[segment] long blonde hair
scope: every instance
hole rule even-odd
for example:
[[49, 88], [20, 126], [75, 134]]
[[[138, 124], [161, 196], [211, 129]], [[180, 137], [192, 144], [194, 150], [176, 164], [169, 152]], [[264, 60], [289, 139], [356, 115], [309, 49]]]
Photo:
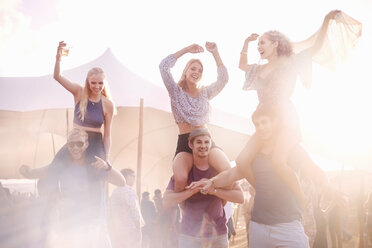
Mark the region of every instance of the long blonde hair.
[[181, 76], [180, 80], [178, 81], [178, 85], [184, 90], [188, 89], [187, 88], [186, 77], [186, 73], [189, 68], [190, 67], [192, 63], [196, 62], [200, 64], [204, 71], [202, 62], [198, 59], [191, 59], [186, 65]]
[[80, 113], [79, 118], [83, 121], [86, 115], [87, 109], [88, 100], [91, 92], [89, 85], [89, 79], [92, 75], [97, 74], [103, 74], [104, 76], [104, 86], [102, 91], [102, 95], [106, 97], [107, 99], [112, 100], [108, 83], [106, 79], [106, 75], [103, 69], [99, 67], [94, 67], [88, 71], [86, 78], [85, 83], [80, 101], [79, 111]]

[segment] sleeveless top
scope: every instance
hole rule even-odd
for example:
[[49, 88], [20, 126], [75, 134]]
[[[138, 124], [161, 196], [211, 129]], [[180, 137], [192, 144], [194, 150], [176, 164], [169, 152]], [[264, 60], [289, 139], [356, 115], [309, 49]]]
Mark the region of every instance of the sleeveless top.
[[[184, 201], [184, 210], [180, 228], [180, 233], [186, 235], [197, 237], [212, 237], [216, 235], [222, 235], [227, 233], [227, 229], [226, 222], [227, 222], [222, 200], [216, 196], [212, 195], [204, 195], [198, 192]], [[204, 178], [211, 178], [219, 173], [212, 167], [210, 167], [206, 170], [200, 170], [194, 164], [188, 176], [188, 184], [195, 181], [198, 181]], [[167, 185], [167, 190], [174, 190], [175, 182], [173, 176]]]
[[95, 128], [101, 128], [104, 122], [104, 115], [102, 101], [102, 97], [99, 102], [93, 102], [89, 100], [88, 101], [85, 119], [83, 121], [80, 117], [80, 113], [79, 109], [80, 105], [80, 101], [75, 105], [74, 114], [74, 123], [79, 125], [81, 126]]

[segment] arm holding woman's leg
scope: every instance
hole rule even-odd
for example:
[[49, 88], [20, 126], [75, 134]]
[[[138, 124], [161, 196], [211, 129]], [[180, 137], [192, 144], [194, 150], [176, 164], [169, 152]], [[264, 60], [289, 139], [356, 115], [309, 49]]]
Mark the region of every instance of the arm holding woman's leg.
[[257, 135], [253, 135], [250, 139], [237, 158], [235, 167], [226, 169], [230, 164], [228, 160], [226, 155], [220, 149], [216, 148], [212, 149], [209, 158], [209, 162], [212, 167], [216, 169], [220, 173], [214, 177], [208, 180], [200, 181], [191, 183], [187, 188], [203, 187], [204, 190], [207, 191], [213, 186], [215, 188], [220, 188], [227, 187], [231, 186], [234, 182], [243, 178], [246, 178], [251, 185], [255, 188], [255, 180], [252, 169], [251, 165], [253, 160], [259, 151], [262, 145]]

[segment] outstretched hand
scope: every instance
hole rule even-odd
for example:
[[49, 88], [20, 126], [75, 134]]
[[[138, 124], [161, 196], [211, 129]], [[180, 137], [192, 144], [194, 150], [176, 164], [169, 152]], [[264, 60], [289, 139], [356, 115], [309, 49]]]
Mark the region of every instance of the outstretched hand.
[[203, 46], [202, 48], [201, 46], [197, 44], [193, 44], [191, 45], [186, 48], [189, 53], [199, 53], [204, 52]]
[[191, 195], [193, 195], [197, 193], [201, 192], [202, 188], [201, 187], [191, 188], [193, 189], [189, 188], [186, 187], [186, 189], [189, 193], [190, 192]]
[[60, 59], [62, 55], [62, 51], [66, 46], [67, 45], [64, 41], [60, 41], [58, 46], [57, 49], [56, 59]]
[[205, 46], [207, 50], [208, 51], [212, 53], [219, 51], [217, 50], [217, 46], [216, 43], [212, 42], [207, 42], [206, 41]]
[[95, 162], [91, 163], [92, 166], [98, 169], [102, 169], [107, 170], [109, 166], [106, 161], [101, 158], [97, 156], [95, 156], [93, 157], [97, 160]]
[[337, 19], [338, 15], [341, 15], [339, 14], [343, 11], [337, 10], [333, 10], [331, 11], [327, 14], [325, 18], [326, 20]]
[[248, 37], [246, 39], [247, 42], [258, 40], [256, 39], [260, 36], [256, 33], [253, 33]]

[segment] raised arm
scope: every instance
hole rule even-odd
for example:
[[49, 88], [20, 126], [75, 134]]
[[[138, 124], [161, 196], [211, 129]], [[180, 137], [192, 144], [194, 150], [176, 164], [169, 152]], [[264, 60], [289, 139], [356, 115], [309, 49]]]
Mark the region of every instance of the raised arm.
[[249, 42], [253, 41], [257, 39], [259, 35], [255, 33], [254, 33], [245, 39], [243, 47], [241, 53], [240, 51], [239, 69], [240, 69], [246, 72], [247, 71], [249, 66], [247, 57], [248, 53], [248, 48]]
[[175, 64], [178, 58], [182, 56], [187, 53], [199, 53], [204, 51], [204, 49], [200, 46], [196, 44], [193, 44], [180, 50], [175, 53], [168, 56], [162, 60], [159, 66], [159, 68], [164, 84], [168, 90], [169, 94], [172, 94], [173, 89], [176, 85], [175, 81], [170, 71], [170, 70]]
[[79, 97], [80, 93], [82, 92], [82, 88], [79, 84], [73, 83], [69, 80], [63, 76], [61, 74], [60, 67], [60, 63], [62, 55], [62, 50], [66, 45], [65, 41], [60, 41], [57, 49], [56, 60], [54, 70], [54, 79], [58, 82], [67, 90], [72, 93], [74, 97], [76, 102]]
[[217, 46], [214, 42], [206, 42], [205, 46], [208, 51], [212, 54], [215, 60], [217, 67], [217, 71], [218, 75], [217, 77], [217, 81], [205, 87], [207, 92], [208, 98], [209, 99], [211, 99], [220, 93], [227, 83], [229, 78], [228, 77], [228, 73], [226, 68], [223, 63], [218, 51]]
[[173, 54], [176, 59], [177, 59], [183, 55], [187, 53], [199, 53], [204, 52], [203, 46], [202, 48], [201, 46], [197, 44], [193, 44], [191, 45], [186, 47]]
[[330, 12], [325, 16], [325, 17], [321, 27], [319, 31], [315, 41], [312, 47], [309, 48], [310, 53], [312, 56], [317, 53], [322, 46], [323, 43], [326, 35], [330, 20], [335, 19], [338, 13], [339, 14], [342, 12], [339, 10], [334, 10]]
[[217, 67], [223, 66], [223, 63], [218, 51], [216, 43], [212, 42], [206, 42], [205, 46], [207, 50], [208, 51], [212, 54], [215, 60]]

